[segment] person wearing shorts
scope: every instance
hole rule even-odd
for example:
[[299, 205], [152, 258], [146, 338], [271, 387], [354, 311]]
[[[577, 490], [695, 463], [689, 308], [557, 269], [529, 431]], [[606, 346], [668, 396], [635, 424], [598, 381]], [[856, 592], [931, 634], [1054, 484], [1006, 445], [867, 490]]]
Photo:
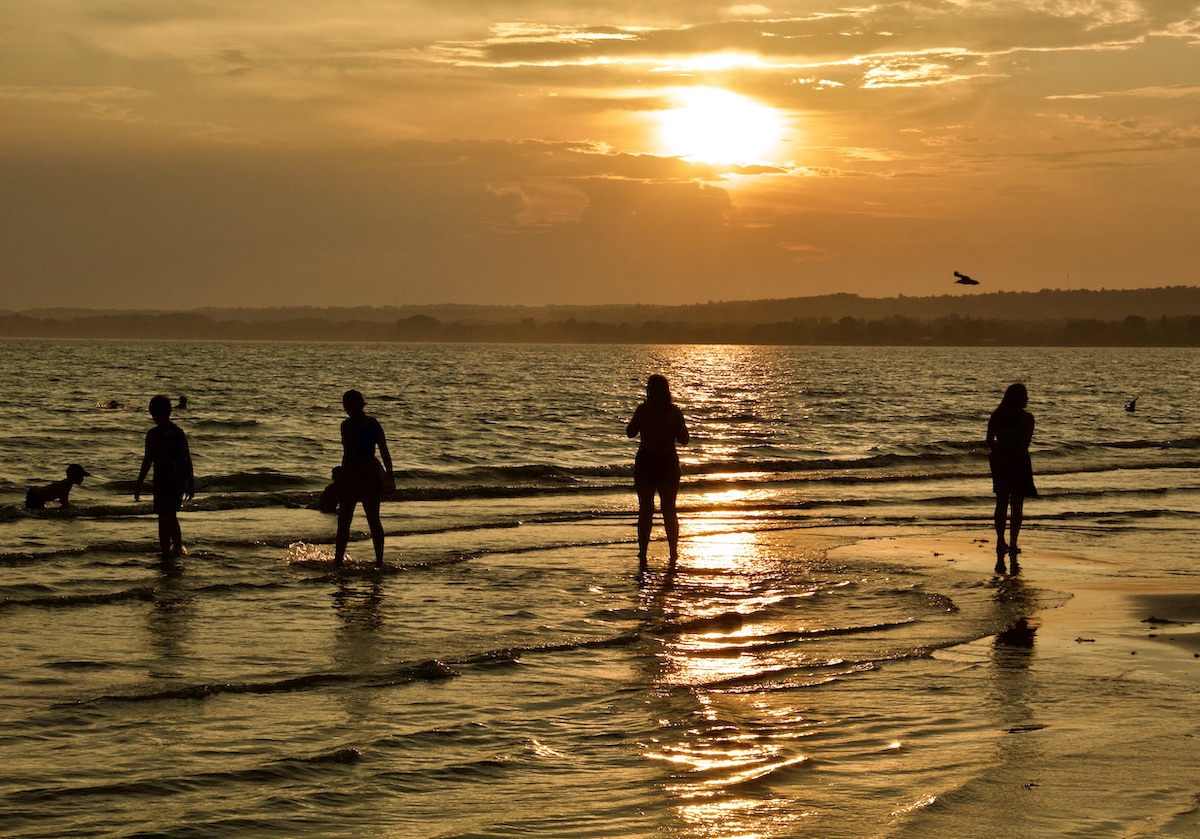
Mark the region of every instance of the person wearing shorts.
[[157, 395], [150, 400], [149, 411], [155, 423], [146, 435], [144, 456], [134, 490], [134, 501], [140, 501], [145, 479], [153, 467], [152, 487], [153, 509], [158, 518], [158, 531], [161, 555], [165, 560], [185, 554], [178, 514], [185, 499], [190, 500], [194, 497], [194, 471], [187, 438], [182, 429], [171, 421], [172, 404], [165, 395]]

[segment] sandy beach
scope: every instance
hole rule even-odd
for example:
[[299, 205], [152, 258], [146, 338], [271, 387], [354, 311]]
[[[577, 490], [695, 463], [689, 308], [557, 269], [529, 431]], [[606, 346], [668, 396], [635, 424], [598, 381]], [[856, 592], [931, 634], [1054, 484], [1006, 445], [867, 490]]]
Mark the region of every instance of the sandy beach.
[[[863, 541], [830, 552], [834, 558], [841, 551], [957, 576], [966, 569], [1014, 608], [1014, 631], [933, 652], [933, 656], [988, 670], [998, 701], [994, 747], [1002, 757], [991, 777], [977, 778], [948, 793], [914, 820], [923, 835], [954, 836], [960, 823], [994, 825], [992, 836], [1089, 836], [1200, 837], [1200, 808], [1194, 794], [1198, 774], [1194, 762], [1200, 689], [1200, 580], [1174, 573], [1149, 574], [1118, 561], [1113, 545], [1082, 552], [1068, 544], [1072, 536], [1033, 529], [1026, 534], [1019, 575], [992, 576], [991, 540], [975, 532], [911, 532]], [[1146, 815], [1140, 827], [1131, 831], [1107, 813], [1143, 808]], [[1033, 590], [1038, 598], [1021, 596]]]

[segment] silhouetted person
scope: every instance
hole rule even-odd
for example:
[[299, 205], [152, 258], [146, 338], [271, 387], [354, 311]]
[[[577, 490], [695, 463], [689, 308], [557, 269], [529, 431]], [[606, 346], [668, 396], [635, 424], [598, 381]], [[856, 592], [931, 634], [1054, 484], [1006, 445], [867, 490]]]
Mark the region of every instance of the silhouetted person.
[[[343, 451], [335, 558], [335, 563], [339, 568], [344, 561], [355, 505], [361, 503], [368, 522], [374, 548], [376, 565], [383, 567], [384, 531], [380, 518], [381, 497], [395, 490], [391, 459], [382, 427], [376, 419], [365, 412], [365, 398], [356, 390], [347, 390], [343, 397], [343, 406], [348, 418], [342, 422], [340, 431]], [[374, 456], [377, 448], [383, 464]]]
[[32, 487], [28, 489], [25, 501], [25, 509], [42, 509], [50, 501], [57, 500], [64, 509], [70, 507], [69, 494], [73, 486], [82, 484], [84, 478], [90, 475], [80, 464], [70, 464], [66, 469], [66, 477], [62, 479], [40, 487]]
[[[1016, 383], [1009, 386], [997, 408], [991, 414], [987, 428], [987, 441], [990, 451], [989, 461], [996, 502], [994, 518], [996, 534], [997, 572], [1003, 573], [1003, 555], [1007, 552], [1011, 560], [1014, 573], [1017, 569], [1018, 538], [1023, 518], [1023, 505], [1025, 498], [1038, 495], [1034, 483], [1029, 448], [1034, 430], [1034, 417], [1025, 409], [1029, 400], [1025, 384]], [[1011, 510], [1009, 542], [1004, 539], [1006, 516]]]
[[316, 509], [323, 513], [330, 514], [337, 514], [341, 490], [340, 483], [343, 472], [342, 466], [333, 467], [331, 476], [332, 480], [323, 491], [316, 505]]
[[687, 445], [690, 438], [682, 412], [673, 402], [667, 378], [656, 374], [649, 377], [646, 387], [646, 400], [637, 407], [626, 429], [628, 438], [641, 436], [634, 467], [634, 481], [639, 503], [638, 536], [640, 570], [647, 569], [647, 551], [652, 528], [656, 493], [660, 499], [663, 524], [669, 547], [671, 568], [675, 565], [678, 555], [679, 526], [676, 508], [676, 499], [682, 475], [675, 444]]
[[134, 500], [139, 502], [145, 479], [153, 466], [152, 490], [154, 511], [158, 517], [158, 531], [161, 555], [165, 559], [187, 553], [182, 541], [178, 514], [184, 499], [194, 498], [194, 472], [187, 439], [183, 431], [170, 420], [172, 405], [165, 395], [157, 395], [150, 400], [149, 411], [156, 425], [146, 433], [145, 452], [134, 491]]

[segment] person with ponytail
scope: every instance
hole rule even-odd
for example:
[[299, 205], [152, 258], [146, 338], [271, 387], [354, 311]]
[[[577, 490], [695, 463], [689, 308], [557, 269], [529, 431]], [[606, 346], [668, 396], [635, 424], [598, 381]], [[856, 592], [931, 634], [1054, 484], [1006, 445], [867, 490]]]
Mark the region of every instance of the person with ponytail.
[[[1025, 498], [1037, 496], [1029, 450], [1035, 424], [1032, 414], [1027, 411], [1028, 395], [1025, 384], [1015, 383], [1008, 387], [1000, 403], [991, 415], [987, 427], [987, 444], [990, 450], [989, 462], [996, 503], [994, 517], [996, 536], [997, 572], [1003, 573], [1005, 552], [1010, 558], [1014, 574], [1017, 569], [1018, 539], [1023, 520], [1023, 506]], [[1006, 517], [1009, 525], [1009, 540], [1005, 541]]]
[[638, 537], [640, 572], [648, 568], [647, 553], [655, 509], [655, 495], [660, 499], [663, 524], [669, 546], [670, 566], [673, 570], [678, 558], [679, 525], [675, 502], [682, 478], [676, 444], [687, 445], [690, 437], [682, 412], [673, 402], [667, 378], [656, 374], [649, 377], [646, 387], [646, 399], [636, 409], [626, 429], [628, 438], [641, 437], [634, 467], [634, 482], [639, 502]]

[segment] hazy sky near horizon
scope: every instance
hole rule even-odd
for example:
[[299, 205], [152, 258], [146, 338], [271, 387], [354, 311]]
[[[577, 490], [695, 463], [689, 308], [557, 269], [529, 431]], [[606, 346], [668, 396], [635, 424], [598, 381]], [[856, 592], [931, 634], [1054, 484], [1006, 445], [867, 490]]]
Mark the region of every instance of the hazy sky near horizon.
[[[1194, 239], [1200, 201], [1200, 3], [1171, 0], [905, 0], [877, 3], [572, 0], [179, 0], [40, 0], [6, 3], [0, 30], [0, 309], [69, 306], [116, 308], [440, 303], [680, 303], [848, 292], [869, 296], [1200, 284]], [[974, 290], [952, 284], [954, 269], [981, 280]]]

